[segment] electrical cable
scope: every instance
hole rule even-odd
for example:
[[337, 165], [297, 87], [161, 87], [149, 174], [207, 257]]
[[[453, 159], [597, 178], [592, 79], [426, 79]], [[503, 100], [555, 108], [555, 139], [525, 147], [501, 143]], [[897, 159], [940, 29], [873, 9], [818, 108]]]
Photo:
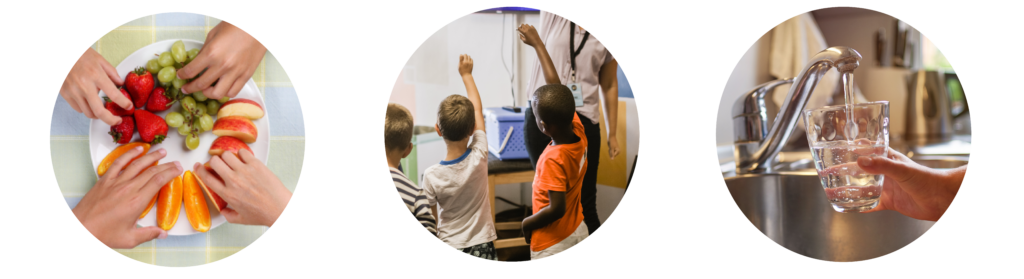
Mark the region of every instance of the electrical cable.
[[[514, 79], [515, 75], [509, 68], [505, 62], [504, 55], [504, 44], [506, 24], [506, 14], [502, 14], [502, 29], [501, 27], [500, 53], [502, 63], [505, 70], [510, 79], [510, 90], [512, 97], [512, 103], [514, 108], [516, 106], [516, 102], [514, 88]], [[515, 66], [515, 61], [514, 38], [513, 41], [512, 56], [513, 70]]]

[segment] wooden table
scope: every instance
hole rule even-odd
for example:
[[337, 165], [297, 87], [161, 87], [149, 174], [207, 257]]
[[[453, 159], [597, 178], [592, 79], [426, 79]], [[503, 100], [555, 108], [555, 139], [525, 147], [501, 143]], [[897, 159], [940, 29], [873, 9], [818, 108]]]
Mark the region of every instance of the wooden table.
[[[495, 191], [496, 185], [503, 184], [514, 184], [519, 183], [532, 182], [534, 177], [535, 173], [529, 160], [511, 160], [503, 161], [494, 159], [489, 156], [488, 165], [488, 175], [489, 197], [491, 205], [492, 218], [496, 218], [496, 206]], [[495, 248], [498, 249], [523, 246], [528, 246], [524, 237], [507, 239], [500, 239], [495, 241]], [[495, 230], [516, 230], [521, 228], [521, 222], [495, 222]]]

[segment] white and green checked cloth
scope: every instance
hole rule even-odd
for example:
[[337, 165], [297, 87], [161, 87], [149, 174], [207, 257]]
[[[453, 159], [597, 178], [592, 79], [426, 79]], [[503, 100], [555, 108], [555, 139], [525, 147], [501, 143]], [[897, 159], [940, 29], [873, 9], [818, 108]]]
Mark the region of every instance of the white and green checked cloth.
[[[288, 77], [272, 53], [268, 52], [252, 77], [264, 97], [271, 123], [270, 145], [271, 149], [268, 166], [290, 191], [294, 192], [301, 170], [304, 152], [304, 126], [301, 110], [296, 93]], [[216, 261], [232, 255], [252, 243], [266, 231], [266, 227], [225, 223], [208, 232], [186, 236], [173, 236], [144, 243], [132, 249], [114, 249], [124, 255], [143, 262], [164, 266], [192, 266]], [[88, 141], [89, 119], [73, 110], [58, 93], [51, 122], [51, 155], [59, 187], [69, 206], [73, 208], [96, 182], [95, 169], [91, 162]], [[170, 39], [191, 39], [204, 41], [208, 31], [220, 23], [219, 19], [196, 14], [180, 13], [168, 13], [143, 17], [124, 24], [102, 37], [92, 47], [115, 66], [134, 51], [155, 42]]]

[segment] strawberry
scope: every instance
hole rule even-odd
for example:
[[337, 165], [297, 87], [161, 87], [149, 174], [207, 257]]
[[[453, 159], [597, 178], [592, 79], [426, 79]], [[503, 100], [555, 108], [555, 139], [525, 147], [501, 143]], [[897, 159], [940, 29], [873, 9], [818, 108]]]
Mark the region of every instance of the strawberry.
[[143, 141], [148, 143], [157, 144], [161, 143], [165, 138], [168, 130], [168, 126], [163, 118], [154, 114], [151, 112], [143, 110], [136, 110], [134, 114], [139, 133]]
[[[116, 116], [129, 116], [133, 115], [135, 109], [133, 105], [130, 109], [125, 110], [115, 103], [111, 101], [108, 97], [103, 97], [105, 101], [105, 108], [109, 111]], [[121, 88], [120, 91], [126, 98], [131, 99], [131, 97], [127, 91], [123, 88]]]
[[153, 90], [146, 106], [146, 109], [152, 112], [158, 112], [166, 110], [176, 101], [174, 97], [174, 90], [167, 91], [162, 87], [158, 87]]
[[151, 93], [154, 89], [154, 80], [152, 74], [147, 71], [144, 67], [140, 67], [128, 74], [128, 75], [125, 79], [125, 86], [130, 94], [131, 93], [134, 104], [136, 108], [142, 108], [146, 106]]
[[135, 124], [133, 118], [129, 116], [121, 116], [122, 120], [119, 124], [112, 126], [109, 133], [113, 138], [114, 142], [120, 144], [125, 144], [130, 142], [133, 136], [135, 129]]

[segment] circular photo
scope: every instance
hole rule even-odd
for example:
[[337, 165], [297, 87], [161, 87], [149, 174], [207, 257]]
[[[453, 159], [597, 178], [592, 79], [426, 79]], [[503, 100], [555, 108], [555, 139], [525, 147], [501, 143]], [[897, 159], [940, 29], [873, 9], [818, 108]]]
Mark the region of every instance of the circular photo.
[[138, 18], [113, 30], [88, 47], [69, 72], [57, 97], [51, 123], [51, 155], [59, 187], [74, 215], [99, 241], [128, 257], [151, 264], [166, 266], [191, 266], [212, 262], [234, 254], [256, 240], [277, 220], [292, 196], [301, 168], [304, 149], [304, 125], [297, 95], [282, 67], [260, 42], [233, 24], [208, 16], [185, 13], [167, 13]]
[[887, 14], [859, 8], [840, 7], [815, 10], [787, 19], [758, 39], [740, 59], [728, 81], [720, 103], [717, 121], [718, 160], [728, 189], [744, 216], [769, 239], [792, 251], [811, 258], [832, 261], [856, 261], [877, 258], [904, 247], [926, 232], [950, 207], [966, 173], [971, 144], [970, 111], [957, 72], [929, 39], [909, 24]]
[[401, 200], [424, 229], [458, 252], [485, 259], [504, 261], [527, 261], [555, 255], [594, 235], [615, 209], [628, 187], [637, 156], [639, 133], [636, 105], [631, 88], [614, 56], [587, 26], [541, 10], [518, 7], [503, 7], [476, 12], [451, 22], [424, 41], [404, 66], [394, 86], [386, 112], [384, 146], [391, 175]]

